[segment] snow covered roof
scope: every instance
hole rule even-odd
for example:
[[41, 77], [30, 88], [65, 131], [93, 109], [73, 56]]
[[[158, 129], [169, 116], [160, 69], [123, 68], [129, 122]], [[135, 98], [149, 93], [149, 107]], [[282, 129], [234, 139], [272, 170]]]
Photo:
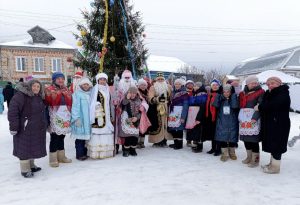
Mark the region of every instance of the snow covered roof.
[[74, 49], [73, 47], [63, 42], [58, 40], [54, 40], [49, 43], [50, 44], [34, 43], [33, 44], [32, 39], [26, 39], [22, 40], [9, 42], [0, 43], [0, 46], [18, 47], [23, 47], [40, 48], [44, 48], [61, 49]]
[[233, 75], [226, 75], [226, 78], [229, 80], [239, 80], [239, 78]]
[[259, 77], [258, 78], [260, 83], [266, 83], [267, 79], [271, 77], [277, 77], [281, 79], [283, 83], [288, 83], [292, 84], [296, 83], [300, 83], [300, 79], [296, 77], [289, 75], [280, 71], [274, 70], [267, 70], [269, 71], [265, 71], [255, 76]]
[[278, 51], [263, 55], [264, 56], [248, 59], [243, 61], [235, 67], [231, 73], [233, 75], [243, 75], [262, 72], [268, 70], [277, 70], [286, 68], [290, 67], [294, 67], [300, 68], [300, 64], [299, 60], [300, 54], [300, 46], [296, 46], [298, 47], [293, 47], [291, 48]]
[[150, 55], [147, 60], [147, 64], [149, 71], [158, 71], [165, 72], [178, 73], [179, 69], [186, 67], [184, 66], [189, 66], [188, 64], [181, 60], [177, 58], [173, 57], [160, 56], [154, 55]]

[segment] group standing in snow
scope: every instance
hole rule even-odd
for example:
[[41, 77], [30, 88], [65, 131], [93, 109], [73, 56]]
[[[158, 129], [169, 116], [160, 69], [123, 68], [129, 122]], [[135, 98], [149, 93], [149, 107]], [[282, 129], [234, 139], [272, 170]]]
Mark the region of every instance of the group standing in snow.
[[[216, 78], [207, 87], [201, 82], [186, 81], [182, 78], [175, 79], [173, 87], [166, 80], [163, 73], [158, 73], [152, 83], [147, 79], [134, 80], [130, 71], [124, 70], [121, 79], [115, 76], [113, 88], [108, 85], [108, 76], [104, 73], [100, 73], [95, 77], [96, 82], [94, 86], [89, 78], [77, 71], [71, 90], [65, 86], [65, 76], [59, 72], [52, 73], [52, 85], [45, 87], [36, 79], [19, 83], [12, 99], [5, 98], [9, 105], [8, 116], [10, 132], [13, 136], [14, 146], [13, 154], [20, 160], [21, 173], [25, 178], [33, 177], [35, 172], [42, 170], [34, 164], [34, 160], [46, 156], [46, 131], [50, 132], [49, 163], [50, 167], [59, 167], [59, 163], [69, 163], [73, 161], [66, 157], [64, 139], [67, 134], [71, 134], [71, 138], [75, 140], [76, 160], [111, 158], [118, 154], [121, 147], [123, 157], [137, 156], [136, 148], [144, 148], [145, 135], [148, 135], [148, 142], [153, 144], [153, 147], [170, 147], [176, 150], [182, 149], [185, 135], [188, 145], [194, 153], [202, 152], [204, 141], [211, 141], [211, 149], [206, 153], [221, 156], [220, 161], [237, 160], [235, 150], [239, 139], [244, 142], [245, 150], [248, 156], [241, 162], [252, 168], [259, 166], [260, 156], [260, 147], [258, 143], [262, 142], [262, 150], [271, 154], [270, 163], [261, 167], [265, 173], [279, 173], [281, 157], [286, 151], [290, 127], [289, 111], [290, 107], [290, 99], [288, 86], [283, 84], [278, 77], [270, 77], [267, 82], [268, 89], [266, 93], [261, 87], [256, 76], [250, 76], [245, 80], [246, 85], [242, 92], [239, 92], [238, 86], [230, 82], [223, 86]], [[0, 113], [3, 112], [3, 103], [2, 90], [0, 90]]]

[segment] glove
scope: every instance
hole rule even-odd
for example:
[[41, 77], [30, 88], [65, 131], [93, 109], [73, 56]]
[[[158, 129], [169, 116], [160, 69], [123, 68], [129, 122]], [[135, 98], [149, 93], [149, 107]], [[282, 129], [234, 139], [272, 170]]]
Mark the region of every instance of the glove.
[[81, 126], [81, 122], [80, 119], [76, 119], [75, 124], [76, 127], [80, 127]]
[[15, 135], [19, 132], [15, 131], [10, 131], [10, 134], [14, 136]]
[[165, 102], [166, 99], [163, 93], [159, 98], [159, 102]]

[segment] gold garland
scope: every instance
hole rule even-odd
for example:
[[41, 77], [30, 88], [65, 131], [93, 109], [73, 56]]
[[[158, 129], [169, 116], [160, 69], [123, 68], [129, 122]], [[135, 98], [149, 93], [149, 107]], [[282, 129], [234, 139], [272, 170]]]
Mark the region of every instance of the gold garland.
[[100, 59], [100, 66], [99, 73], [102, 73], [103, 71], [104, 60], [107, 48], [106, 50], [106, 46], [107, 39], [108, 27], [108, 20], [109, 16], [108, 9], [108, 0], [104, 0], [105, 2], [105, 24], [104, 31], [103, 40], [102, 55]]

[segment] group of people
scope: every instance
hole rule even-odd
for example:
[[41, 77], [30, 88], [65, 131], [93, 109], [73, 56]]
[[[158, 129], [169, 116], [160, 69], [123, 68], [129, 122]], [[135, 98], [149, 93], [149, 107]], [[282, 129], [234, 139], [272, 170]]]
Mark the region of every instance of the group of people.
[[[34, 164], [34, 159], [46, 156], [46, 131], [50, 132], [49, 159], [49, 166], [58, 168], [60, 163], [69, 163], [73, 161], [66, 157], [64, 142], [65, 135], [71, 132], [71, 138], [75, 139], [76, 159], [83, 161], [89, 158], [96, 159], [110, 158], [119, 153], [121, 147], [123, 157], [137, 156], [136, 148], [144, 148], [145, 135], [148, 135], [148, 142], [153, 143], [153, 147], [172, 147], [175, 151], [183, 148], [184, 132], [186, 136], [187, 145], [194, 153], [203, 152], [203, 142], [211, 140], [211, 149], [207, 153], [217, 156], [221, 155], [220, 160], [224, 162], [230, 159], [237, 160], [235, 152], [239, 138], [244, 142], [247, 156], [242, 162], [249, 167], [258, 167], [260, 159], [260, 149], [259, 144], [262, 140], [262, 150], [271, 153], [270, 163], [261, 167], [265, 173], [280, 173], [280, 167], [281, 155], [286, 152], [290, 126], [289, 112], [290, 106], [289, 88], [276, 77], [269, 78], [267, 82], [268, 90], [264, 92], [255, 76], [249, 76], [246, 80], [246, 85], [243, 91], [239, 93], [239, 87], [231, 81], [224, 86], [217, 80], [213, 80], [208, 87], [199, 82], [179, 78], [171, 83], [167, 81], [162, 73], [158, 73], [155, 79], [151, 82], [147, 79], [134, 80], [130, 71], [125, 70], [120, 78], [115, 75], [113, 87], [108, 85], [108, 76], [104, 73], [99, 73], [95, 78], [95, 85], [81, 72], [77, 72], [70, 90], [65, 85], [65, 77], [63, 73], [55, 72], [52, 76], [52, 84], [44, 88], [40, 81], [33, 79], [27, 82], [18, 83], [16, 88], [17, 92], [11, 100], [8, 112], [9, 128], [13, 138], [14, 147], [13, 154], [20, 159], [21, 175], [27, 178], [33, 177], [35, 172], [42, 170]], [[174, 142], [168, 145], [167, 140]]]

